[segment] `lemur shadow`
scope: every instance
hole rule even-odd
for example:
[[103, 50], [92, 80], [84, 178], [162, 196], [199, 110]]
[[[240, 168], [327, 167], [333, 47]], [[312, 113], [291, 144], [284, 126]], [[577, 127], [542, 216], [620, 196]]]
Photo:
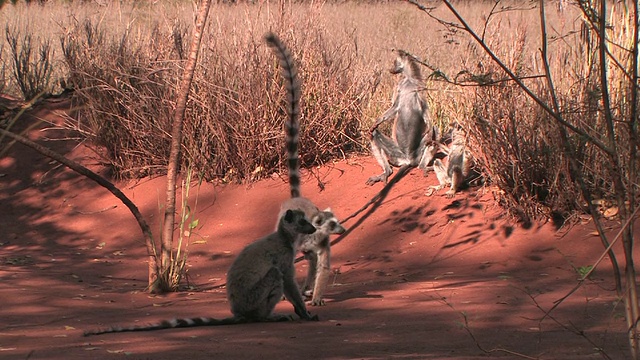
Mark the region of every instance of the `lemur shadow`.
[[[458, 237], [457, 241], [443, 245], [442, 249], [454, 248], [463, 245], [477, 244], [483, 237], [493, 237], [505, 240], [511, 236], [514, 230], [513, 226], [504, 224], [498, 227], [494, 221], [490, 221], [488, 224], [482, 219], [480, 222], [468, 225], [470, 231]], [[447, 220], [450, 222], [463, 219], [471, 220], [476, 216], [478, 212], [483, 210], [483, 205], [477, 202], [473, 202], [468, 198], [454, 200], [449, 204], [442, 208], [443, 211], [449, 210], [454, 212], [446, 214]]]
[[[467, 197], [463, 199], [456, 199], [442, 209], [444, 211], [454, 211], [456, 212], [446, 214], [447, 220], [450, 222], [463, 219], [471, 219], [475, 216], [476, 212], [482, 210], [482, 205], [478, 203], [471, 203]], [[451, 248], [467, 244], [475, 244], [479, 242], [481, 237], [487, 230], [482, 228], [485, 227], [482, 223], [478, 223], [467, 226], [473, 230], [461, 236], [459, 241], [447, 244], [442, 247], [444, 249]]]
[[[368, 208], [370, 209], [363, 215], [342, 234], [331, 242], [330, 245], [332, 246], [340, 242], [369, 217], [381, 205], [388, 195], [392, 187], [411, 171], [415, 167], [410, 165], [403, 165], [387, 184], [383, 187], [379, 193], [375, 196], [361, 208], [351, 215], [340, 221], [343, 223], [355, 217]], [[302, 261], [305, 256], [300, 256], [295, 259], [295, 263]]]
[[391, 216], [379, 223], [379, 225], [391, 223], [404, 232], [420, 231], [423, 234], [427, 233], [435, 224], [435, 222], [429, 223], [424, 220], [438, 211], [430, 207], [429, 209], [426, 205], [416, 207], [411, 205], [403, 210], [395, 210], [391, 212]]
[[355, 289], [344, 289], [344, 291], [339, 292], [327, 298], [332, 303], [337, 303], [342, 302], [353, 299], [383, 299], [385, 296], [378, 294], [373, 294], [365, 290]]

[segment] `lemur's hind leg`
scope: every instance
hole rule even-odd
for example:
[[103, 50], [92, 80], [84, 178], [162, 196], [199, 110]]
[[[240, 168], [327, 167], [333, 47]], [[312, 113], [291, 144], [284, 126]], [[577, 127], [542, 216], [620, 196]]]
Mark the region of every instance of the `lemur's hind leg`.
[[327, 246], [320, 249], [317, 254], [316, 267], [316, 275], [315, 282], [312, 299], [310, 305], [315, 306], [321, 306], [325, 305], [323, 298], [323, 293], [327, 286], [331, 274], [330, 263], [330, 248], [331, 247]]
[[377, 130], [374, 130], [372, 134], [371, 145], [372, 152], [378, 163], [383, 168], [383, 172], [379, 175], [370, 177], [366, 182], [367, 185], [372, 185], [378, 182], [384, 182], [386, 185], [388, 177], [393, 173], [391, 165], [397, 166], [401, 166], [408, 163], [407, 155], [403, 153], [394, 140], [389, 137], [384, 135]]
[[304, 296], [309, 297], [313, 294], [313, 290], [315, 283], [316, 275], [317, 271], [318, 259], [317, 255], [315, 251], [304, 251], [304, 257], [308, 262], [308, 271], [307, 276], [302, 287], [302, 292]]
[[251, 321], [269, 321], [273, 318], [279, 318], [278, 315], [272, 314], [273, 310], [282, 297], [284, 292], [283, 285], [283, 275], [277, 267], [272, 267], [253, 287], [240, 292], [235, 293], [231, 304], [232, 310], [235, 316], [249, 319]]
[[457, 191], [459, 191], [463, 181], [464, 181], [464, 177], [461, 169], [459, 168], [454, 168], [453, 170], [452, 168], [451, 181], [451, 185], [450, 190], [445, 193], [446, 197], [451, 198], [455, 195]]
[[416, 151], [415, 158], [419, 160], [417, 165], [419, 169], [426, 171], [426, 170], [430, 170], [430, 165], [434, 160], [437, 153], [442, 150], [438, 142], [438, 129], [432, 126], [431, 130], [427, 131], [421, 141], [420, 146]]
[[425, 195], [430, 196], [446, 186], [446, 185], [451, 183], [451, 179], [448, 174], [447, 166], [439, 159], [435, 159], [433, 167], [439, 182], [439, 185], [435, 186], [433, 185], [428, 188]]

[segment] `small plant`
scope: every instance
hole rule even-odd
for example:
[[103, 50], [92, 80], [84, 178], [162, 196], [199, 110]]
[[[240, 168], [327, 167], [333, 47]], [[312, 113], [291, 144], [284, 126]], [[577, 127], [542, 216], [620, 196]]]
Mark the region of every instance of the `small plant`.
[[576, 272], [577, 272], [581, 279], [583, 279], [592, 271], [593, 267], [592, 265], [588, 265], [586, 266], [581, 266], [577, 268], [576, 267]]
[[[167, 269], [166, 281], [172, 291], [176, 291], [182, 279], [187, 277], [187, 270], [186, 266], [190, 241], [195, 229], [199, 226], [199, 220], [195, 216], [198, 198], [197, 193], [193, 209], [189, 204], [193, 170], [189, 168], [186, 173], [186, 178], [182, 181], [181, 206], [178, 228], [178, 239], [175, 251], [173, 251]], [[197, 183], [198, 191], [202, 182], [203, 178], [200, 176]]]

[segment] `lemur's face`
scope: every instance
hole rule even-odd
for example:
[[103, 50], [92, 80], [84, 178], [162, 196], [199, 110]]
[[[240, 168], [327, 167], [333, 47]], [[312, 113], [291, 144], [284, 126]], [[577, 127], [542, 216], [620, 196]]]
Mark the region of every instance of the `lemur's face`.
[[393, 68], [389, 70], [391, 74], [398, 74], [403, 72], [405, 66], [406, 60], [406, 59], [401, 56], [398, 56], [394, 62]]
[[322, 211], [315, 215], [312, 222], [318, 231], [324, 234], [342, 234], [347, 230], [341, 226], [339, 222], [330, 209], [325, 209], [327, 210]]

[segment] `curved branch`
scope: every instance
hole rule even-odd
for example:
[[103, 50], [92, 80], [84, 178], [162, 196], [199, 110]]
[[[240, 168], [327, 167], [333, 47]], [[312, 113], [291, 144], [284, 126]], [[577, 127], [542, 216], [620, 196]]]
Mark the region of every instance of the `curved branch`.
[[153, 269], [156, 274], [158, 270], [155, 254], [155, 247], [153, 241], [153, 236], [149, 226], [137, 207], [125, 194], [106, 179], [80, 164], [57, 153], [48, 148], [34, 142], [18, 134], [0, 128], [0, 134], [8, 137], [38, 152], [43, 155], [52, 159], [66, 166], [72, 170], [92, 180], [109, 191], [120, 200], [130, 211], [134, 215], [143, 234], [149, 257], [149, 263], [150, 269]]

